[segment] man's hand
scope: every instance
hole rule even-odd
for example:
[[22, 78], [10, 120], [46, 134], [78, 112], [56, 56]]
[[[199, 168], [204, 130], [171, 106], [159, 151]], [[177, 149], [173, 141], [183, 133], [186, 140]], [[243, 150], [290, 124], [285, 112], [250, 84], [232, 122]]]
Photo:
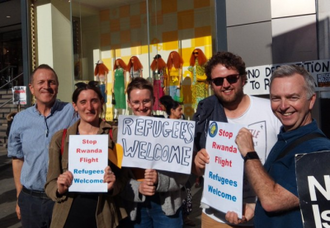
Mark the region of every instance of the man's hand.
[[21, 218], [20, 208], [18, 204], [18, 200], [19, 194], [20, 194], [23, 187], [21, 183], [20, 184], [20, 179], [22, 167], [24, 162], [24, 160], [20, 158], [13, 158], [12, 161], [12, 166], [14, 179], [16, 191], [16, 195], [17, 199], [16, 206], [15, 210], [17, 215], [18, 219], [22, 219]]
[[209, 160], [210, 158], [208, 154], [205, 149], [200, 149], [202, 150], [198, 151], [194, 159], [195, 168], [198, 176], [200, 176], [204, 174], [205, 165], [209, 163]]
[[16, 210], [17, 217], [20, 221], [21, 218], [20, 208], [17, 201], [16, 203], [16, 207], [15, 212]]
[[114, 184], [115, 184], [116, 178], [115, 174], [112, 171], [109, 165], [105, 168], [105, 172], [103, 180], [104, 183], [107, 183], [107, 189], [110, 190], [112, 189]]
[[72, 183], [73, 177], [72, 173], [69, 171], [67, 171], [62, 174], [61, 173], [57, 179], [57, 190], [60, 195], [62, 195], [67, 192], [68, 188], [70, 187]]
[[254, 148], [253, 137], [251, 133], [248, 129], [244, 128], [242, 128], [238, 133], [235, 141], [237, 145], [239, 150], [243, 157], [245, 157], [247, 153], [255, 150]]
[[238, 224], [243, 223], [250, 220], [254, 217], [255, 204], [253, 203], [249, 203], [251, 204], [244, 204], [244, 207], [242, 219], [239, 219], [237, 213], [229, 211], [230, 212], [227, 212], [225, 217], [228, 222], [232, 224]]

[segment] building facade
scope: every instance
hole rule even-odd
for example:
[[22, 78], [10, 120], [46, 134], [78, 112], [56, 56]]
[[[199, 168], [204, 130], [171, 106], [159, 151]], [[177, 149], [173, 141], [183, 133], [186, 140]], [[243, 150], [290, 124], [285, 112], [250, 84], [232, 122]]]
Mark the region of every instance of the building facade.
[[[54, 67], [59, 76], [60, 83], [59, 98], [70, 102], [75, 83], [81, 81], [98, 80], [95, 68], [100, 60], [108, 69], [106, 81], [107, 101], [106, 119], [112, 120], [116, 114], [116, 109], [111, 102], [115, 73], [114, 66], [117, 58], [128, 64], [133, 56], [137, 57], [143, 67], [142, 76], [153, 81], [155, 77], [155, 71], [150, 67], [156, 56], [160, 55], [166, 63], [173, 51], [178, 52], [183, 61], [179, 78], [182, 82], [181, 90], [177, 93], [183, 100], [186, 115], [191, 118], [199, 98], [212, 94], [206, 84], [204, 94], [193, 90], [201, 83], [196, 74], [201, 70], [191, 63], [195, 49], [202, 51], [208, 59], [215, 51], [226, 50], [239, 54], [245, 61], [252, 73], [255, 68], [264, 69], [265, 65], [270, 66], [288, 63], [324, 61], [325, 67], [321, 77], [327, 82], [330, 73], [327, 67], [330, 57], [330, 2], [326, 0], [161, 0], [93, 0], [66, 1], [62, 0], [27, 0], [22, 7], [22, 15], [23, 39], [27, 40], [24, 45], [25, 71], [29, 71], [41, 63], [46, 63]], [[329, 135], [330, 123], [326, 118], [329, 96], [327, 84], [318, 87], [318, 102], [314, 114], [324, 131]], [[267, 77], [265, 72], [259, 71], [258, 79], [263, 79]], [[126, 84], [130, 79], [129, 69], [124, 76]], [[255, 79], [251, 73], [248, 84], [252, 85]], [[256, 91], [252, 94], [266, 96], [265, 92]], [[169, 88], [165, 88], [165, 93], [170, 93]], [[172, 78], [168, 72], [164, 77]], [[129, 114], [128, 108], [124, 113]]]

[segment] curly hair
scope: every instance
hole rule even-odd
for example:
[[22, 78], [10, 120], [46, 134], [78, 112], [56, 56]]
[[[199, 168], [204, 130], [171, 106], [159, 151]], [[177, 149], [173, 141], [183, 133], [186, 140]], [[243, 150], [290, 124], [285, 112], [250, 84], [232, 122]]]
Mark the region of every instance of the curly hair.
[[108, 74], [109, 71], [105, 64], [101, 61], [98, 61], [96, 64], [95, 70], [94, 71], [94, 75], [97, 76], [104, 75]]
[[156, 58], [155, 57], [150, 67], [152, 70], [153, 71], [158, 70], [162, 70], [160, 69], [166, 68], [166, 64], [164, 60], [160, 57]]
[[[167, 65], [168, 69], [172, 68], [172, 64], [177, 69], [181, 67], [182, 66], [184, 61], [183, 60], [180, 55], [177, 51], [171, 51], [169, 55], [167, 61]], [[173, 55], [173, 57], [170, 56]]]
[[211, 82], [211, 73], [214, 67], [220, 64], [224, 65], [225, 67], [229, 69], [233, 69], [237, 70], [239, 74], [245, 77], [247, 73], [245, 63], [240, 56], [234, 54], [230, 52], [222, 51], [223, 52], [218, 52], [212, 56], [210, 60], [206, 63], [205, 70], [206, 76], [207, 74], [207, 80]]
[[[127, 66], [123, 60], [119, 58], [117, 59], [116, 58], [113, 69], [114, 70], [118, 68], [119, 68], [119, 66], [125, 70], [126, 70]], [[117, 66], [116, 62], [118, 61], [119, 64]]]
[[195, 59], [194, 52], [197, 51], [198, 51], [198, 55], [197, 60], [198, 58], [198, 63], [201, 67], [202, 66], [207, 62], [207, 59], [204, 53], [201, 49], [197, 48], [195, 48], [191, 55], [190, 60], [190, 66], [194, 66], [195, 64]]
[[127, 65], [127, 71], [131, 71], [130, 70], [132, 66], [132, 63], [131, 61], [133, 58], [134, 62], [133, 67], [134, 65], [134, 71], [137, 71], [143, 68], [143, 67], [140, 61], [137, 56], [132, 56], [130, 59], [128, 64]]

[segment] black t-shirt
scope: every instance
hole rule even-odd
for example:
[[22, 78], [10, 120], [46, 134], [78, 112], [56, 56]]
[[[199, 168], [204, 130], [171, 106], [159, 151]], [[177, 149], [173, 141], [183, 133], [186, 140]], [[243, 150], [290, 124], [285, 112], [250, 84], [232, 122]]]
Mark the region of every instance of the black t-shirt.
[[96, 209], [97, 205], [98, 195], [97, 193], [81, 193], [77, 194], [72, 203], [69, 214], [65, 223], [64, 228], [97, 228], [96, 221]]

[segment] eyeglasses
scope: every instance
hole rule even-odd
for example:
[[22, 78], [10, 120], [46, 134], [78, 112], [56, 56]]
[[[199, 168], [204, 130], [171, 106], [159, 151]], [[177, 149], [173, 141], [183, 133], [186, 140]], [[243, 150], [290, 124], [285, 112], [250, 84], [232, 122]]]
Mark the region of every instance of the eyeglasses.
[[237, 82], [239, 78], [240, 75], [238, 74], [232, 74], [234, 75], [229, 75], [226, 77], [218, 77], [211, 80], [213, 84], [214, 83], [217, 86], [222, 86], [225, 78], [229, 84], [232, 84]]
[[196, 55], [197, 54], [198, 55], [200, 53], [196, 52], [194, 52], [192, 53]]
[[151, 105], [152, 101], [151, 99], [146, 99], [141, 102], [137, 100], [135, 101], [130, 101], [130, 103], [131, 103], [133, 107], [137, 108], [140, 107], [141, 103], [144, 107], [147, 107]]

